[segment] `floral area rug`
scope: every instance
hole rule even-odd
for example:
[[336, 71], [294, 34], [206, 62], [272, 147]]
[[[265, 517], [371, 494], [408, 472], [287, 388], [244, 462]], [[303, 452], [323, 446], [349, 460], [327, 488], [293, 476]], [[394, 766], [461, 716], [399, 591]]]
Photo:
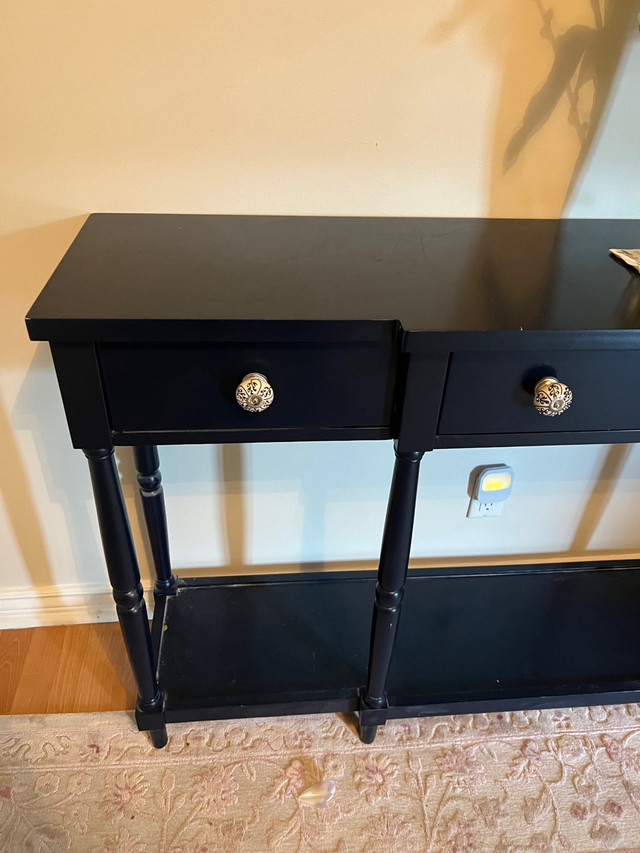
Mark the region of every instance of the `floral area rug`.
[[640, 705], [399, 720], [381, 729], [373, 746], [359, 743], [350, 718], [328, 715], [172, 725], [167, 748], [155, 751], [126, 713], [0, 717], [0, 849], [3, 853], [83, 851], [98, 853], [269, 853], [423, 853], [487, 853], [620, 851], [640, 853]]

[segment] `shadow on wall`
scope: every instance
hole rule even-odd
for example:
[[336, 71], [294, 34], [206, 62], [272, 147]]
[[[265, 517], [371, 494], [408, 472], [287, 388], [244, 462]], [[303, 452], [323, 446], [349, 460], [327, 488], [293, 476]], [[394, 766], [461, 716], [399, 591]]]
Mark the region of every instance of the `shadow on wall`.
[[[87, 573], [92, 565], [99, 568], [94, 580], [99, 582], [103, 564], [103, 560], [100, 544], [93, 532], [96, 528], [95, 512], [92, 505], [90, 481], [84, 456], [71, 447], [68, 430], [48, 345], [39, 342], [14, 407], [11, 420], [15, 429], [29, 431], [37, 456], [37, 463], [51, 503], [61, 507], [75, 568], [75, 580], [81, 583], [88, 582]], [[32, 551], [41, 527], [34, 505], [29, 510], [30, 525], [14, 523], [14, 530], [34, 587], [56, 584], [50, 568], [44, 571], [47, 561], [41, 562], [41, 553]], [[8, 510], [12, 516], [22, 518], [20, 507]], [[12, 489], [19, 480], [17, 470], [11, 478]], [[16, 453], [15, 464], [20, 468], [19, 457]]]
[[[339, 475], [334, 482], [341, 501], [356, 504], [365, 499], [379, 509], [380, 523], [373, 525], [376, 536], [380, 535], [393, 463], [392, 443], [325, 443], [320, 454], [318, 445], [301, 442], [281, 445], [226, 445], [159, 448], [160, 465], [165, 485], [170, 543], [189, 537], [189, 530], [194, 530], [205, 547], [208, 540], [223, 562], [198, 568], [188, 567], [189, 575], [218, 575], [275, 572], [316, 572], [336, 568], [337, 564], [322, 555], [338, 549], [328, 533], [327, 509], [331, 503], [333, 483], [327, 484], [326, 455], [331, 455]], [[117, 452], [124, 493], [130, 508], [134, 508], [132, 523], [135, 538], [143, 542], [147, 561], [151, 565], [150, 550], [141, 531], [144, 524], [138, 493], [133, 455], [129, 448], [119, 448]], [[177, 513], [172, 505], [174, 498], [194, 499], [198, 495], [213, 497], [213, 515], [196, 526], [193, 518], [184, 518], [184, 509]], [[355, 569], [376, 567], [379, 542], [373, 539], [370, 559], [342, 559], [338, 565]], [[285, 562], [278, 555], [270, 562], [264, 558], [267, 553], [295, 553], [299, 559]], [[380, 450], [382, 464], [372, 464], [371, 453]], [[277, 506], [269, 499], [276, 492]], [[255, 561], [254, 547], [259, 561]]]
[[[216, 445], [206, 451], [212, 453], [211, 465], [195, 470], [192, 465], [179, 463], [175, 471], [172, 466], [171, 485], [167, 491], [166, 482], [163, 487], [166, 498], [183, 491], [182, 484], [189, 485], [185, 493], [191, 497], [202, 489], [194, 489], [196, 482], [200, 482], [207, 493], [220, 492], [220, 518], [211, 518], [211, 523], [207, 530], [202, 531], [204, 540], [221, 536], [224, 542], [225, 564], [221, 567], [208, 567], [195, 573], [209, 575], [241, 573], [247, 564], [246, 552], [246, 530], [250, 526], [245, 505], [246, 462], [245, 449], [240, 445]], [[143, 546], [146, 566], [153, 567], [153, 560], [150, 545], [144, 529], [144, 516], [137, 481], [137, 477], [132, 448], [118, 448], [116, 452], [124, 495], [129, 508], [134, 507], [135, 517], [131, 518], [134, 537]], [[159, 451], [161, 475], [167, 468], [162, 462], [175, 454], [185, 463], [184, 448], [160, 447]], [[170, 550], [172, 541], [171, 527], [181, 521], [169, 512], [167, 520]], [[220, 481], [216, 482], [215, 473], [219, 471]], [[189, 569], [190, 576], [194, 575], [194, 570]]]
[[586, 502], [569, 550], [574, 553], [579, 553], [587, 551], [590, 542], [605, 512], [619, 478], [630, 455], [631, 449], [629, 445], [611, 445], [608, 449], [590, 494]]
[[496, 96], [495, 119], [488, 187], [487, 215], [491, 217], [512, 216], [551, 217], [560, 216], [594, 140], [615, 80], [626, 40], [637, 35], [637, 0], [564, 0], [560, 3], [547, 0], [528, 0], [507, 4], [488, 4], [482, 0], [459, 0], [451, 14], [427, 35], [427, 44], [438, 44], [450, 39], [461, 27], [472, 27], [478, 33], [500, 74], [499, 90]]
[[41, 529], [40, 519], [34, 503], [29, 482], [21, 462], [21, 457], [9, 419], [0, 401], [0, 470], [2, 474], [0, 481], [3, 500], [15, 540], [32, 583], [35, 586], [50, 586], [53, 582], [51, 567]]
[[521, 124], [510, 138], [503, 156], [503, 173], [511, 168], [534, 135], [549, 119], [561, 102], [566, 114], [567, 123], [574, 129], [579, 146], [577, 158], [569, 180], [567, 198], [570, 193], [596, 134], [618, 68], [624, 42], [631, 29], [635, 30], [634, 12], [637, 5], [635, 0], [610, 0], [601, 4], [601, 0], [589, 0], [588, 7], [593, 20], [590, 26], [577, 24], [563, 31], [556, 24], [553, 4], [546, 5], [540, 0], [532, 0], [541, 19], [540, 37], [549, 43], [553, 52], [553, 61], [547, 78], [526, 106]]

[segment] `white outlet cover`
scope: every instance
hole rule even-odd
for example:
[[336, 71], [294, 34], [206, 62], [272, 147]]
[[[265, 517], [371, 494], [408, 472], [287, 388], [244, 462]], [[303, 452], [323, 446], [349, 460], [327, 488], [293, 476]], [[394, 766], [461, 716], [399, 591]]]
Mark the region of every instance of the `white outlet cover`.
[[473, 497], [470, 501], [467, 513], [467, 518], [473, 519], [480, 518], [485, 518], [500, 517], [504, 501], [488, 503], [482, 503]]

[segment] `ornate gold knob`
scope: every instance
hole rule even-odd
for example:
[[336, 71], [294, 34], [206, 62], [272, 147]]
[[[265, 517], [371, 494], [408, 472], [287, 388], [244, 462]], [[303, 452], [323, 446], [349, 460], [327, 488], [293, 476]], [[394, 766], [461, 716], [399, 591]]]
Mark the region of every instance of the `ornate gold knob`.
[[236, 400], [243, 409], [249, 412], [261, 412], [267, 409], [273, 401], [274, 397], [273, 388], [268, 382], [265, 376], [255, 371], [244, 376], [236, 391]]
[[554, 377], [543, 377], [536, 385], [534, 391], [534, 405], [539, 413], [543, 415], [553, 417], [561, 414], [567, 410], [570, 406], [572, 401], [572, 392], [567, 385], [561, 383]]

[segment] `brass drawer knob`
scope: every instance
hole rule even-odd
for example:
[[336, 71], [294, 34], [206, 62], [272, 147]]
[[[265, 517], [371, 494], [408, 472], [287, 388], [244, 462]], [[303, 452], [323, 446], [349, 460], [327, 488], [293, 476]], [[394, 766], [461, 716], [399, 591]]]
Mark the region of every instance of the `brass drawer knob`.
[[252, 372], [244, 376], [241, 382], [236, 389], [236, 400], [243, 409], [249, 412], [261, 412], [267, 409], [273, 401], [274, 397], [274, 391], [264, 375], [256, 372]]
[[572, 392], [567, 385], [561, 383], [554, 377], [543, 377], [536, 385], [534, 391], [534, 405], [539, 413], [543, 415], [553, 417], [561, 414], [567, 410], [570, 406], [572, 401]]

